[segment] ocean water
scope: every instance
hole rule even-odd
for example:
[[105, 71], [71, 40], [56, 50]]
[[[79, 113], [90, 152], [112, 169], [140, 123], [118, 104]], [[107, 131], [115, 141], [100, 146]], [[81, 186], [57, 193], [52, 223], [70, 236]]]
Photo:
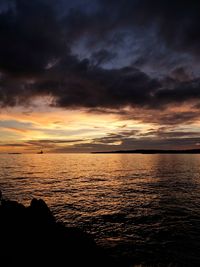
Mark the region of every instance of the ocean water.
[[121, 257], [132, 266], [139, 263], [150, 266], [200, 266], [200, 155], [153, 155], [119, 154], [26, 154], [19, 155], [0, 155], [0, 188], [6, 198], [19, 201], [27, 206], [33, 197], [44, 199], [50, 207], [57, 219], [62, 221], [69, 226], [76, 226], [93, 235], [97, 243], [106, 248], [109, 252], [117, 257]]

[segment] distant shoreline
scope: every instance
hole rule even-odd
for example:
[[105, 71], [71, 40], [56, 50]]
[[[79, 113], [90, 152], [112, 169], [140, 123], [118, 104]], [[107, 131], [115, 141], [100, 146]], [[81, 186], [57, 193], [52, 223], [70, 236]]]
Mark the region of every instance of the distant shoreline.
[[200, 149], [181, 150], [147, 150], [143, 149], [145, 150], [126, 150], [108, 151], [90, 152], [93, 154], [200, 154]]

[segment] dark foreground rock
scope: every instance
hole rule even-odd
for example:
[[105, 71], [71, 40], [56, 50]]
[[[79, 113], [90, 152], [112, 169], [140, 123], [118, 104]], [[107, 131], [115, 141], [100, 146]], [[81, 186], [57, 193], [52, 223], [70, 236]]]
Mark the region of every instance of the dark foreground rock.
[[101, 249], [96, 244], [90, 236], [75, 228], [67, 228], [62, 224], [57, 222], [44, 201], [33, 199], [29, 207], [26, 207], [14, 201], [2, 200], [0, 206], [0, 266], [54, 266], [82, 267], [84, 266], [105, 267], [120, 266]]

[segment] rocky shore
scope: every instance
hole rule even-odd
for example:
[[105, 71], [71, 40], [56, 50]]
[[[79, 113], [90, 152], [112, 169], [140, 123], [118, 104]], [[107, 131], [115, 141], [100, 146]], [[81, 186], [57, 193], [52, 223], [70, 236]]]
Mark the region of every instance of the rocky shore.
[[28, 207], [14, 201], [6, 200], [1, 199], [0, 208], [0, 239], [1, 261], [1, 266], [59, 266], [78, 267], [88, 266], [102, 267], [122, 266], [116, 262], [100, 248], [96, 244], [92, 237], [75, 228], [67, 228], [62, 223], [56, 222], [55, 218], [46, 204], [43, 200], [33, 199]]

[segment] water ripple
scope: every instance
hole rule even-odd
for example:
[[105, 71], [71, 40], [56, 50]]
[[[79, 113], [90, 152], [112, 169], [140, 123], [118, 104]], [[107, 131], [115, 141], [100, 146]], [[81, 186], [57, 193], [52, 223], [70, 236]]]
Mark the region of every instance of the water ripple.
[[27, 205], [33, 197], [42, 198], [48, 203], [58, 220], [63, 220], [68, 226], [77, 226], [92, 234], [100, 245], [108, 248], [111, 253], [127, 257], [130, 262], [150, 264], [159, 262], [161, 267], [165, 263], [174, 263], [178, 266], [199, 266], [200, 258], [200, 166], [200, 155], [91, 155], [87, 154], [57, 155], [43, 155], [39, 157], [35, 155], [24, 155], [20, 157], [0, 155], [0, 187], [5, 197], [20, 201]]

